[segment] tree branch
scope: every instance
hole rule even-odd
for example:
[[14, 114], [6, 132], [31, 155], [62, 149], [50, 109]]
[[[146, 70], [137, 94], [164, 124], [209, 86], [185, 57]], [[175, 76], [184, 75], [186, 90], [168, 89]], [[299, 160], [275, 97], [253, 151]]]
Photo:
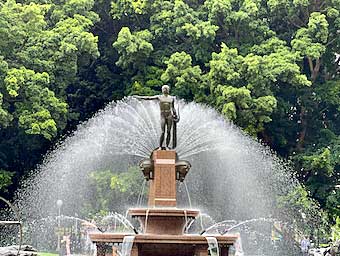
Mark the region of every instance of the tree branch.
[[310, 71], [312, 75], [314, 69], [313, 62], [311, 58], [312, 57], [307, 57], [308, 62]]
[[314, 83], [318, 75], [320, 70], [321, 62], [320, 58], [318, 58], [317, 60], [316, 58], [316, 63], [313, 70], [312, 71], [312, 76], [311, 76], [313, 83]]

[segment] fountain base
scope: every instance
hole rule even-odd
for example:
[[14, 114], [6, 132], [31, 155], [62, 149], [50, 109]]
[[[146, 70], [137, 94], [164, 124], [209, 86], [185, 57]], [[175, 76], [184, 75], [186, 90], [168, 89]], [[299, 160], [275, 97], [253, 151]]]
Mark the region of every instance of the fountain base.
[[[176, 180], [183, 181], [191, 166], [189, 162], [185, 161], [178, 161], [175, 150], [155, 150], [152, 154], [150, 158], [142, 162], [141, 169], [149, 183], [149, 195], [148, 208], [131, 208], [128, 212], [130, 216], [138, 219], [143, 230], [143, 234], [133, 235], [131, 255], [122, 255], [125, 256], [195, 256], [208, 256], [208, 244], [206, 236], [185, 234], [185, 229], [188, 224], [199, 215], [199, 211], [190, 209], [180, 209], [176, 208], [177, 204], [176, 195]], [[124, 237], [130, 236], [129, 234], [107, 233], [94, 233], [89, 235], [91, 239], [97, 246], [97, 256], [113, 255], [117, 250], [117, 245], [123, 243]], [[238, 238], [237, 235], [216, 236], [216, 238], [221, 256], [227, 256], [229, 246], [233, 245]]]
[[[163, 235], [143, 234], [137, 235], [133, 234], [105, 233], [94, 233], [90, 235], [91, 239], [97, 246], [97, 255], [100, 256], [112, 255], [115, 250], [113, 248], [120, 244], [126, 235], [135, 235], [131, 252], [131, 256], [190, 256], [196, 255], [197, 256], [208, 256], [208, 244], [205, 236], [197, 235]], [[228, 254], [229, 247], [232, 246], [239, 237], [238, 235], [226, 235], [222, 236], [213, 236], [217, 239], [221, 256], [227, 256]]]

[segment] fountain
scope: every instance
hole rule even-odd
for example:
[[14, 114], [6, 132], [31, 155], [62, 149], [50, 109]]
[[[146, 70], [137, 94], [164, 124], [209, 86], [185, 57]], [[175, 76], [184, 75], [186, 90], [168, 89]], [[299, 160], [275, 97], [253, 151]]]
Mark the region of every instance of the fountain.
[[[148, 208], [131, 208], [127, 211], [133, 218], [137, 218], [144, 231], [142, 234], [130, 235], [115, 233], [95, 234], [91, 234], [90, 237], [97, 246], [97, 256], [103, 256], [114, 253], [115, 249], [110, 249], [110, 243], [123, 243], [123, 256], [136, 256], [140, 255], [147, 256], [167, 256], [176, 255], [189, 256], [193, 255], [208, 256], [208, 252], [216, 251], [217, 254], [209, 253], [218, 256], [219, 250], [222, 256], [228, 256], [228, 247], [234, 244], [238, 237], [234, 235], [217, 236], [206, 238], [199, 235], [183, 235], [189, 223], [199, 215], [199, 210], [189, 209], [181, 209], [177, 208], [176, 181], [183, 182], [192, 165], [187, 161], [179, 159], [175, 150], [169, 150], [171, 130], [172, 132], [172, 148], [175, 148], [177, 144], [176, 124], [179, 120], [174, 105], [174, 98], [169, 95], [169, 86], [165, 85], [162, 88], [162, 95], [149, 97], [137, 96], [140, 98], [151, 100], [158, 100], [160, 108], [162, 133], [160, 137], [160, 142], [159, 149], [153, 151], [150, 157], [141, 161], [139, 165], [144, 177], [149, 183]], [[166, 150], [163, 150], [163, 143], [166, 138]], [[213, 250], [211, 244], [212, 239], [214, 246]], [[167, 131], [167, 136], [165, 139], [165, 131]]]
[[[149, 159], [145, 159], [140, 163], [141, 171], [143, 172], [145, 179], [149, 180], [148, 208], [130, 208], [128, 212], [133, 218], [138, 218], [143, 229], [143, 233], [134, 235], [123, 233], [98, 233], [90, 234], [90, 237], [97, 246], [97, 256], [104, 256], [113, 253], [116, 249], [112, 247], [111, 243], [124, 244], [126, 237], [134, 237], [133, 243], [131, 251], [131, 256], [137, 256], [178, 255], [189, 256], [194, 255], [207, 256], [208, 252], [212, 250], [208, 238], [198, 234], [194, 235], [183, 234], [187, 225], [200, 214], [199, 210], [189, 209], [181, 209], [177, 208], [176, 187], [176, 181], [183, 182], [191, 166], [188, 161], [178, 160], [175, 150], [155, 150]], [[228, 235], [214, 236], [216, 245], [215, 251], [220, 251], [222, 256], [228, 256], [229, 246], [233, 245], [238, 238], [238, 235]], [[127, 256], [123, 253], [122, 255]]]
[[[154, 102], [142, 102], [132, 98], [126, 98], [121, 101], [111, 103], [87, 122], [80, 125], [76, 131], [62, 141], [46, 156], [44, 161], [23, 183], [17, 194], [16, 206], [20, 209], [25, 228], [24, 242], [40, 246], [46, 242], [46, 250], [55, 250], [57, 238], [54, 232], [57, 221], [51, 221], [51, 225], [37, 224], [37, 220], [48, 218], [56, 220], [58, 215], [57, 200], [63, 200], [62, 216], [76, 216], [89, 220], [83, 209], [89, 205], [93, 207], [97, 200], [97, 192], [92, 189], [89, 177], [98, 171], [107, 170], [114, 174], [124, 173], [132, 167], [140, 166], [141, 172], [134, 177], [138, 182], [136, 190], [142, 190], [145, 184], [149, 183], [148, 207], [141, 208], [142, 195], [127, 197], [117, 195], [116, 199], [109, 202], [108, 212], [124, 212], [129, 207], [133, 206], [128, 213], [135, 219], [139, 220], [141, 228], [137, 228], [138, 234], [130, 227], [126, 233], [112, 233], [112, 230], [94, 233], [90, 236], [98, 246], [98, 253], [112, 252], [112, 245], [122, 244], [125, 236], [135, 236], [130, 254], [138, 253], [138, 245], [143, 255], [146, 250], [157, 252], [152, 243], [152, 237], [162, 252], [167, 252], [170, 245], [176, 245], [179, 241], [183, 241], [183, 254], [188, 255], [194, 254], [194, 246], [202, 245], [202, 253], [206, 254], [209, 250], [207, 238], [216, 234], [206, 233], [198, 234], [216, 223], [227, 223], [227, 228], [221, 227], [220, 234], [242, 221], [265, 218], [270, 220], [284, 218], [296, 223], [305, 221], [298, 215], [300, 206], [284, 207], [278, 204], [278, 199], [289, 194], [300, 185], [290, 173], [290, 166], [273, 155], [270, 150], [248, 136], [226, 120], [210, 107], [195, 103], [178, 102], [181, 112], [181, 119], [177, 127], [177, 143], [176, 152], [172, 150], [153, 150], [158, 147], [160, 134], [158, 105]], [[243, 239], [245, 255], [283, 255], [272, 251], [270, 237], [271, 231], [267, 224], [260, 227], [257, 231], [250, 234], [250, 239]], [[237, 234], [216, 235], [220, 247], [227, 248], [238, 238]], [[172, 170], [165, 180], [156, 174], [164, 166]], [[259, 240], [257, 234], [263, 231], [266, 235], [265, 239]], [[159, 229], [159, 222], [167, 226], [165, 230]], [[188, 189], [191, 195], [190, 199], [186, 193]], [[162, 184], [161, 189], [154, 184]], [[47, 230], [52, 234], [46, 235]]]

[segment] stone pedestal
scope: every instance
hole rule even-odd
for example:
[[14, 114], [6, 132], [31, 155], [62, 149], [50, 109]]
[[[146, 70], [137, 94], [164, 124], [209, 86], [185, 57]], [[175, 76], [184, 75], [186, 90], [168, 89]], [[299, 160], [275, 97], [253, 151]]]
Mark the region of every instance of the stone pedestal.
[[148, 206], [151, 208], [158, 207], [176, 207], [177, 203], [176, 202], [176, 152], [173, 150], [155, 150], [153, 154], [152, 158], [154, 166], [153, 170], [153, 176], [150, 181], [149, 194]]
[[[154, 150], [152, 157], [140, 165], [146, 179], [149, 180], [149, 189], [148, 208], [130, 208], [128, 212], [131, 217], [138, 218], [144, 233], [135, 235], [132, 249], [131, 256], [172, 256], [176, 255], [185, 256], [208, 256], [208, 244], [206, 238], [200, 235], [184, 234], [184, 230], [187, 224], [199, 215], [199, 210], [189, 209], [180, 209], [176, 208], [177, 204], [176, 197], [176, 180], [183, 181], [191, 166], [189, 162], [176, 159], [176, 152], [173, 150]], [[107, 250], [111, 248], [110, 255], [117, 254], [114, 248], [112, 250], [112, 244], [119, 244], [123, 242], [125, 236], [134, 234], [104, 233], [94, 233], [90, 235], [91, 240], [97, 244], [97, 256], [107, 256]], [[221, 256], [228, 256], [228, 248], [238, 239], [238, 235], [226, 235], [222, 236], [215, 236], [217, 240]]]

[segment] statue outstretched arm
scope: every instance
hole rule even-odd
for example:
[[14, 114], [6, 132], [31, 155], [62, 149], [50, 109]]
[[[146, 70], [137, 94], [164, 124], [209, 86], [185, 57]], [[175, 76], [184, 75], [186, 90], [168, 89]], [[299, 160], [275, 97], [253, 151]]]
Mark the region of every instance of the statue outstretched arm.
[[158, 95], [152, 96], [143, 96], [135, 95], [132, 97], [138, 98], [136, 99], [151, 100], [158, 100], [159, 98], [159, 96]]

